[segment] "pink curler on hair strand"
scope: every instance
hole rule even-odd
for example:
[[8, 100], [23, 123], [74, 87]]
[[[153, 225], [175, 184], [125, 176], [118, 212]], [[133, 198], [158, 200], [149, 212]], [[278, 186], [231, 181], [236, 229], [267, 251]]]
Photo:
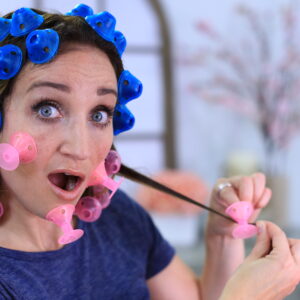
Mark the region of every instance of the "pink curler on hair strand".
[[257, 234], [257, 229], [256, 225], [248, 224], [248, 219], [249, 219], [253, 212], [253, 206], [250, 202], [244, 201], [240, 201], [234, 203], [227, 207], [225, 211], [230, 217], [238, 223], [233, 230], [232, 235], [235, 238], [240, 238], [242, 239], [249, 238]]
[[45, 216], [47, 220], [52, 222], [59, 226], [63, 232], [63, 235], [59, 238], [58, 242], [61, 244], [67, 244], [73, 242], [77, 240], [82, 236], [84, 232], [80, 229], [76, 229], [74, 230], [71, 224], [73, 213], [75, 209], [74, 205], [70, 204], [66, 204], [57, 207], [48, 212], [49, 213]]
[[92, 186], [101, 184], [102, 185], [108, 188], [112, 193], [110, 194], [110, 198], [112, 197], [117, 190], [121, 184], [123, 180], [123, 178], [118, 182], [116, 182], [111, 178], [108, 176], [105, 167], [105, 163], [103, 160], [100, 164], [92, 174], [89, 183], [88, 181], [88, 186]]

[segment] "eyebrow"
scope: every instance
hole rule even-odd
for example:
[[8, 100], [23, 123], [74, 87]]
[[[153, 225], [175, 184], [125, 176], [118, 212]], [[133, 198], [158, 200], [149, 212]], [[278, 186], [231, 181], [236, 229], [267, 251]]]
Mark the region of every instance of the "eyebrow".
[[[71, 91], [70, 87], [66, 85], [59, 83], [48, 81], [36, 81], [38, 82], [34, 82], [27, 90], [26, 93], [30, 92], [31, 91], [36, 88], [43, 87], [48, 87], [53, 88], [66, 93], [70, 93]], [[101, 87], [97, 89], [97, 94], [98, 96], [102, 96], [108, 94], [112, 94], [116, 96], [117, 97], [118, 95], [116, 90], [111, 88], [103, 88]]]
[[115, 95], [117, 98], [118, 94], [117, 91], [115, 89], [107, 88], [98, 88], [97, 91], [97, 95], [102, 96], [102, 95], [111, 94]]
[[36, 81], [38, 82], [34, 82], [27, 90], [26, 93], [30, 92], [31, 91], [36, 88], [43, 87], [48, 87], [52, 88], [65, 92], [70, 93], [70, 88], [66, 85], [58, 83], [47, 81]]

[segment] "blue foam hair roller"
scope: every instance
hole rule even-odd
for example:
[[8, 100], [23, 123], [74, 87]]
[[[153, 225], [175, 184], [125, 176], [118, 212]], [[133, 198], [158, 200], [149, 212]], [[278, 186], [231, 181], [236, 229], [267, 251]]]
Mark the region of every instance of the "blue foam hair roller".
[[125, 105], [121, 105], [117, 104], [115, 108], [113, 120], [114, 135], [117, 135], [122, 132], [125, 131], [129, 130], [134, 126], [135, 120], [134, 116]]
[[28, 52], [28, 56], [31, 61], [35, 63], [39, 64], [47, 62], [54, 57], [57, 52], [59, 45], [59, 37], [58, 33], [54, 30], [50, 29], [45, 29], [41, 30], [34, 30], [27, 36], [26, 41], [26, 47]]
[[43, 23], [44, 19], [42, 16], [36, 13], [30, 9], [28, 8], [20, 8], [14, 12], [12, 16], [11, 31], [10, 30], [11, 35], [16, 36], [20, 36], [28, 34], [28, 33], [37, 28]]
[[3, 114], [4, 113], [0, 112], [0, 131], [2, 129], [3, 125]]
[[3, 41], [7, 36], [10, 32], [11, 26], [11, 19], [1, 18], [0, 19], [0, 41]]
[[103, 38], [108, 41], [112, 42], [114, 38], [114, 34], [115, 30], [116, 20], [113, 15], [105, 11], [95, 15], [87, 16], [85, 19], [88, 24]]
[[125, 36], [119, 31], [115, 31], [114, 36], [114, 38], [113, 42], [120, 56], [122, 56], [122, 55], [125, 50], [127, 44]]
[[143, 88], [142, 83], [134, 76], [128, 71], [124, 70], [121, 74], [118, 81], [118, 99], [119, 103], [123, 105], [132, 100], [140, 96], [142, 92]]
[[93, 15], [93, 10], [90, 6], [83, 4], [77, 4], [70, 12], [66, 13], [66, 15], [77, 16], [79, 16], [85, 18], [87, 16]]
[[0, 79], [5, 80], [9, 79], [16, 75], [20, 69], [22, 62], [22, 52], [20, 48], [12, 44], [7, 44], [7, 45], [0, 47]]

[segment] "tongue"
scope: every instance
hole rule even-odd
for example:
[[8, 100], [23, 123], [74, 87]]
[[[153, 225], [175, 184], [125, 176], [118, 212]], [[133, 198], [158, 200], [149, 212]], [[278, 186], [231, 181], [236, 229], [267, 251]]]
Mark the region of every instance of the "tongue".
[[61, 188], [65, 188], [64, 187], [66, 184], [66, 180], [67, 182], [66, 176], [62, 173], [57, 173], [55, 174], [50, 174], [49, 176], [49, 180], [55, 185]]
[[49, 176], [49, 180], [55, 185], [61, 188], [62, 189], [69, 191], [73, 190], [75, 188], [77, 181], [77, 177], [75, 176], [68, 175], [68, 176], [62, 173], [58, 173], [54, 174], [50, 174]]

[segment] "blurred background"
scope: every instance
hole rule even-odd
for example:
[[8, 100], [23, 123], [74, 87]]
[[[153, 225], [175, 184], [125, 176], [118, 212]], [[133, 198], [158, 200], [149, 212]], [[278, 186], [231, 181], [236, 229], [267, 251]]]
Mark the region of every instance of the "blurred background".
[[[272, 203], [263, 211], [262, 218], [272, 220], [281, 226], [291, 236], [300, 238], [300, 202], [298, 197], [300, 156], [300, 38], [299, 1], [279, 0], [251, 0], [202, 1], [196, 0], [177, 1], [169, 0], [85, 0], [85, 4], [90, 5], [96, 13], [106, 9], [118, 19], [116, 29], [122, 31], [126, 37], [128, 45], [123, 57], [125, 67], [143, 82], [144, 92], [140, 98], [129, 103], [128, 106], [137, 119], [133, 130], [116, 137], [115, 143], [125, 164], [172, 187], [202, 203], [206, 203], [212, 186], [219, 176], [245, 175], [258, 171], [266, 173], [269, 187], [273, 190]], [[183, 205], [181, 201], [125, 181], [123, 188], [149, 210], [162, 233], [177, 249], [179, 254], [198, 274], [201, 270], [203, 247], [202, 236], [206, 213], [189, 204]], [[22, 6], [38, 8], [65, 13], [71, 10], [79, 1], [40, 0], [2, 1], [0, 9], [1, 15]], [[289, 299], [300, 299], [298, 289]]]

